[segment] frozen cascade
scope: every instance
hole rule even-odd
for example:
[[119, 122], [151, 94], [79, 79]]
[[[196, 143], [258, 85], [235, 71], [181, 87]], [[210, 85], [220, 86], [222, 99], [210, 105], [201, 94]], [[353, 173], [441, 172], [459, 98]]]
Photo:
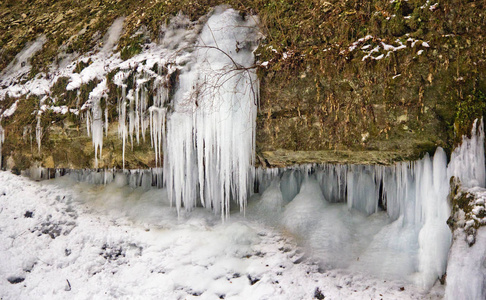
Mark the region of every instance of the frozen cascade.
[[[427, 155], [420, 161], [398, 163], [392, 166], [340, 165], [311, 165], [282, 169], [252, 169], [258, 81], [253, 67], [254, 59], [252, 52], [258, 37], [255, 18], [243, 19], [237, 12], [219, 7], [213, 12], [204, 26], [199, 27], [182, 16], [175, 17], [174, 25], [165, 28], [159, 44], [149, 44], [145, 52], [122, 62], [117, 54], [111, 53], [121, 33], [124, 19], [117, 19], [110, 29], [101, 51], [91, 57], [80, 58], [86, 63], [90, 58], [93, 62], [79, 73], [72, 73], [75, 63], [55, 76], [69, 76], [68, 90], [76, 89], [95, 78], [101, 81], [90, 94], [85, 106], [88, 135], [92, 136], [97, 167], [103, 144], [103, 130], [108, 131], [107, 106], [103, 122], [102, 100], [107, 91], [106, 73], [119, 69], [113, 80], [121, 92], [118, 104], [118, 133], [123, 142], [123, 169], [126, 143], [129, 138], [131, 143], [143, 141], [149, 128], [151, 144], [155, 150], [156, 167], [162, 165], [162, 152], [164, 167], [148, 170], [63, 170], [33, 169], [28, 171], [36, 179], [51, 178], [65, 174], [77, 180], [100, 184], [115, 183], [135, 187], [167, 186], [168, 195], [179, 212], [182, 207], [189, 210], [200, 202], [203, 206], [221, 213], [223, 218], [229, 214], [229, 202], [234, 199], [243, 210], [254, 185], [261, 195], [254, 195], [262, 216], [272, 215], [273, 220], [281, 220], [282, 225], [305, 241], [312, 254], [320, 259], [323, 267], [340, 267], [372, 272], [377, 275], [408, 279], [425, 288], [430, 287], [444, 272], [451, 240], [450, 230], [445, 223], [451, 210], [446, 200], [451, 175], [459, 178], [465, 186], [485, 186], [484, 136], [483, 121], [476, 121], [471, 138], [463, 137], [463, 144], [452, 153], [449, 165], [444, 150], [439, 148], [433, 157]], [[24, 49], [22, 62], [40, 49], [46, 38], [42, 37]], [[38, 114], [36, 132], [39, 152], [42, 138], [41, 118]], [[10, 88], [1, 95], [20, 93], [28, 89]], [[30, 67], [11, 67], [22, 77]], [[0, 126], [0, 152], [5, 133]], [[153, 100], [148, 97], [150, 87], [156, 92]]]
[[[130, 72], [120, 72], [115, 75], [114, 83], [121, 88], [121, 94], [118, 100], [117, 106], [118, 118], [118, 134], [123, 144], [123, 168], [125, 168], [125, 149], [128, 137], [130, 139], [130, 145], [133, 150], [134, 141], [139, 145], [141, 137], [145, 143], [146, 130], [150, 127], [150, 138], [151, 144], [155, 151], [156, 167], [161, 165], [162, 144], [165, 139], [165, 130], [168, 95], [168, 90], [166, 86], [175, 68], [166, 68], [159, 67], [158, 73], [148, 74], [148, 71], [138, 68], [134, 75], [133, 84], [133, 88], [129, 90], [127, 95], [127, 82]], [[154, 88], [155, 94], [151, 106], [149, 106], [149, 80], [154, 77]], [[161, 73], [168, 72], [165, 76]]]
[[211, 208], [216, 212], [221, 212], [223, 218], [229, 214], [230, 199], [234, 199], [243, 210], [247, 199], [254, 152], [254, 138], [258, 91], [256, 72], [251, 68], [254, 61], [252, 50], [256, 44], [255, 40], [258, 36], [255, 32], [256, 21], [252, 18], [245, 20], [233, 9], [224, 10], [219, 6], [203, 28], [190, 63], [182, 70], [179, 79], [179, 87], [174, 96], [174, 111], [167, 118], [167, 134], [164, 152], [164, 171], [169, 197], [175, 202], [178, 212], [183, 205], [187, 209], [194, 207], [199, 199], [204, 207]]
[[[321, 268], [343, 268], [385, 278], [407, 280], [427, 290], [444, 274], [451, 240], [451, 234], [446, 222], [451, 212], [447, 200], [451, 170], [464, 172], [468, 171], [458, 169], [455, 155], [448, 165], [445, 152], [439, 147], [433, 157], [427, 155], [419, 161], [398, 163], [392, 166], [335, 165], [306, 165], [280, 169], [255, 169], [251, 171], [257, 193], [251, 197], [248, 208], [249, 218], [258, 218], [273, 225], [279, 223], [295, 235], [308, 250], [307, 255], [318, 261]], [[153, 186], [164, 187], [164, 173], [162, 168], [147, 170], [31, 170], [31, 176], [45, 179], [66, 174], [75, 180], [99, 184], [115, 183], [148, 189]], [[465, 142], [455, 151], [468, 156], [472, 153], [479, 153], [484, 141], [484, 132], [479, 127], [471, 139], [465, 138]], [[183, 153], [191, 159], [198, 160], [194, 151]], [[375, 199], [368, 195], [358, 196], [361, 189], [369, 192]], [[481, 181], [474, 174], [468, 180], [474, 183]], [[196, 172], [188, 173], [192, 169], [186, 169], [184, 175], [198, 176]], [[469, 140], [476, 140], [474, 150], [470, 145]], [[179, 117], [186, 115], [174, 114]]]
[[463, 136], [463, 141], [460, 147], [456, 148], [451, 155], [451, 162], [448, 167], [448, 176], [455, 176], [460, 179], [463, 186], [469, 187], [478, 186], [482, 187], [486, 186], [486, 171], [484, 167], [485, 163], [485, 156], [483, 144], [484, 144], [484, 127], [483, 120], [481, 119], [478, 127], [478, 120], [475, 121], [473, 127], [471, 137]]
[[[262, 193], [261, 198], [265, 197], [266, 189], [274, 189], [276, 182], [280, 182], [280, 191], [285, 202], [291, 201], [285, 208], [282, 217], [282, 225], [298, 236], [310, 248], [309, 252], [320, 261], [323, 267], [343, 267], [359, 271], [368, 272], [387, 278], [407, 279], [426, 289], [430, 288], [445, 272], [452, 235], [446, 222], [450, 215], [450, 208], [447, 200], [450, 176], [455, 175], [468, 186], [480, 184], [484, 186], [484, 132], [482, 122], [478, 121], [471, 138], [464, 137], [462, 145], [455, 150], [448, 165], [444, 149], [438, 148], [433, 157], [427, 155], [419, 161], [398, 163], [392, 166], [364, 165], [312, 165], [291, 167], [283, 169], [256, 169], [254, 175], [257, 189]], [[276, 198], [274, 190], [271, 197]], [[315, 186], [321, 187], [317, 191]], [[260, 202], [265, 203], [263, 198]]]

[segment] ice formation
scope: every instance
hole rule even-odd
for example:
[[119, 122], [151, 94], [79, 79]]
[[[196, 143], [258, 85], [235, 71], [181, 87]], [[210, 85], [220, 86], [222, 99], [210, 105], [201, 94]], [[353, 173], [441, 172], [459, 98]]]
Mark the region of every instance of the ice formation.
[[[302, 238], [325, 267], [347, 267], [351, 269], [369, 272], [385, 277], [407, 279], [426, 289], [430, 288], [446, 271], [448, 253], [452, 240], [452, 235], [446, 222], [450, 215], [450, 209], [447, 198], [449, 191], [449, 180], [452, 175], [456, 176], [468, 186], [475, 185], [484, 185], [484, 134], [482, 122], [476, 122], [481, 126], [474, 126], [471, 138], [464, 137], [463, 143], [454, 152], [448, 165], [445, 151], [438, 147], [433, 157], [427, 155], [419, 161], [398, 163], [392, 166], [364, 165], [312, 165], [280, 169], [257, 169], [254, 175], [261, 193], [279, 181], [282, 198], [289, 202], [282, 215], [282, 224], [289, 230]], [[339, 202], [347, 204], [347, 210], [343, 209]]]
[[[317, 261], [322, 269], [339, 268], [362, 272], [384, 278], [406, 280], [428, 290], [445, 272], [452, 235], [446, 223], [451, 212], [447, 199], [450, 175], [454, 174], [464, 181], [459, 174], [466, 174], [470, 186], [481, 182], [482, 172], [470, 172], [468, 166], [458, 164], [465, 157], [473, 158], [474, 153], [481, 153], [484, 142], [484, 129], [476, 127], [471, 138], [464, 137], [464, 143], [454, 151], [462, 155], [453, 155], [448, 165], [445, 151], [438, 147], [433, 157], [427, 154], [423, 159], [413, 162], [402, 162], [391, 166], [349, 165], [306, 165], [280, 169], [252, 169], [251, 180], [245, 188], [253, 188], [259, 192], [251, 197], [248, 217], [261, 219], [273, 225], [280, 224], [295, 235], [308, 250], [308, 255]], [[99, 170], [95, 172], [89, 170], [31, 171], [36, 179], [56, 177], [65, 173], [75, 180], [101, 184], [115, 183], [148, 189], [152, 186], [165, 187], [167, 172], [161, 168], [148, 170]], [[452, 278], [449, 284], [457, 286], [449, 288], [453, 294], [460, 290], [456, 283], [464, 280], [450, 274]], [[476, 169], [485, 168], [484, 160], [478, 159]], [[197, 153], [189, 152], [189, 158], [196, 160]], [[198, 173], [183, 173], [187, 181], [187, 174], [196, 177]], [[187, 132], [191, 133], [192, 123], [188, 123]], [[457, 263], [452, 269], [462, 269]], [[197, 197], [195, 189], [191, 196]]]
[[465, 242], [466, 237], [464, 232], [458, 232], [450, 252], [449, 260], [447, 270], [447, 282], [445, 294], [445, 299], [449, 300], [462, 299], [486, 299], [486, 267], [484, 263], [486, 260], [486, 227], [480, 227], [477, 233], [475, 245], [471, 247]]
[[3, 128], [0, 124], [0, 170], [2, 167], [2, 146], [5, 140], [5, 133]]
[[37, 120], [36, 127], [36, 140], [38, 148], [38, 153], [42, 152], [41, 151], [42, 133], [41, 120], [41, 116], [39, 112], [36, 117], [36, 122]]
[[[237, 11], [218, 6], [207, 17], [207, 21], [193, 22], [181, 15], [175, 16], [166, 27], [162, 28], [159, 41], [145, 44], [143, 52], [123, 61], [115, 51], [123, 26], [124, 18], [117, 18], [104, 36], [102, 46], [80, 57], [70, 56], [57, 65], [52, 65], [48, 74], [41, 73], [34, 78], [24, 81], [20, 80], [29, 72], [28, 58], [41, 48], [47, 38], [41, 36], [34, 42], [27, 45], [17, 58], [18, 65], [10, 65], [2, 72], [2, 84], [8, 87], [0, 89], [0, 99], [9, 96], [34, 95], [44, 99], [49, 98], [49, 91], [59, 78], [69, 78], [66, 90], [78, 90], [78, 101], [76, 113], [85, 118], [87, 134], [91, 136], [95, 154], [95, 168], [102, 158], [103, 140], [109, 129], [108, 108], [105, 99], [108, 93], [108, 73], [115, 71], [112, 82], [118, 88], [119, 96], [117, 105], [118, 119], [118, 133], [123, 145], [123, 168], [125, 168], [125, 149], [128, 143], [132, 148], [150, 136], [150, 142], [155, 151], [155, 166], [164, 166], [169, 194], [177, 208], [191, 209], [199, 203], [224, 215], [229, 214], [229, 202], [235, 200], [244, 209], [249, 189], [253, 157], [256, 110], [259, 89], [254, 64], [253, 52], [260, 36], [257, 29], [257, 19], [253, 16], [241, 16]], [[80, 99], [79, 88], [91, 82], [96, 82], [96, 86], [89, 94], [88, 99]], [[69, 108], [52, 108], [41, 103], [41, 111], [72, 112]], [[40, 152], [42, 133], [39, 114], [36, 136]], [[84, 69], [75, 71], [81, 63]], [[142, 29], [138, 34], [145, 35]]]
[[484, 187], [486, 184], [486, 171], [484, 167], [485, 163], [485, 156], [483, 144], [484, 144], [484, 126], [482, 118], [480, 121], [476, 120], [473, 126], [471, 137], [463, 136], [463, 141], [461, 146], [456, 148], [451, 155], [451, 162], [448, 167], [448, 176], [455, 176], [459, 178], [463, 186], [470, 187], [477, 186]]
[[[100, 104], [101, 99], [107, 97], [107, 86], [106, 79], [103, 79], [93, 90], [89, 95], [89, 99], [83, 106], [83, 108], [91, 108], [91, 111], [87, 110], [87, 120], [88, 136], [91, 133], [92, 140], [95, 151], [95, 168], [98, 168], [98, 152], [100, 160], [102, 156], [103, 138], [103, 111]], [[106, 109], [105, 111], [105, 123], [107, 121]], [[107, 128], [108, 124], [104, 124], [107, 132]]]
[[239, 204], [241, 209], [245, 207], [253, 158], [257, 94], [258, 90], [256, 73], [252, 68], [254, 60], [252, 52], [255, 36], [254, 31], [255, 23], [254, 19], [243, 20], [235, 10], [217, 10], [210, 18], [202, 30], [194, 53], [193, 60], [181, 73], [179, 80], [179, 88], [174, 97], [174, 112], [167, 117], [167, 140], [164, 153], [164, 173], [166, 177], [169, 197], [174, 200], [179, 211], [181, 205], [188, 209], [194, 207], [199, 199], [203, 206], [210, 208], [224, 216], [229, 213], [229, 205], [232, 198]]
[[[49, 81], [42, 73], [22, 86], [22, 78], [29, 70], [28, 59], [43, 46], [45, 36], [26, 46], [17, 58], [17, 65], [9, 65], [2, 73], [2, 84], [9, 87], [0, 91], [0, 99], [8, 95], [17, 97], [24, 94], [45, 95], [57, 79], [64, 76], [69, 78], [68, 90], [74, 90], [93, 80], [98, 82], [80, 111], [85, 115], [88, 133], [91, 137], [95, 151], [95, 167], [102, 157], [103, 137], [109, 131], [108, 107], [102, 103], [108, 92], [107, 73], [117, 70], [113, 82], [120, 91], [116, 109], [118, 113], [118, 133], [123, 142], [123, 169], [126, 145], [143, 142], [148, 134], [155, 153], [155, 170], [60, 170], [33, 169], [28, 172], [36, 179], [57, 177], [66, 173], [75, 180], [101, 184], [115, 183], [135, 187], [165, 187], [170, 200], [180, 213], [182, 208], [189, 210], [199, 204], [221, 214], [223, 219], [229, 214], [231, 201], [236, 202], [243, 211], [254, 187], [259, 191], [257, 209], [259, 216], [280, 220], [281, 225], [301, 238], [325, 268], [337, 267], [370, 272], [379, 276], [406, 279], [428, 289], [445, 271], [452, 234], [446, 224], [450, 209], [447, 199], [450, 176], [456, 176], [466, 186], [486, 186], [483, 121], [475, 122], [471, 138], [463, 137], [463, 143], [452, 154], [448, 165], [445, 152], [439, 147], [433, 157], [427, 155], [419, 161], [398, 163], [392, 166], [352, 165], [311, 165], [282, 169], [256, 169], [252, 167], [255, 140], [255, 123], [258, 95], [258, 80], [255, 73], [253, 51], [258, 38], [256, 30], [257, 21], [252, 16], [244, 18], [233, 10], [220, 7], [214, 10], [204, 25], [192, 22], [179, 15], [164, 29], [159, 42], [145, 45], [142, 53], [124, 61], [113, 51], [122, 31], [123, 18], [117, 19], [109, 29], [102, 48], [60, 68]], [[36, 137], [40, 153], [42, 137], [41, 117], [37, 114]], [[75, 73], [76, 63], [91, 63], [79, 73]], [[0, 165], [4, 131], [0, 125]], [[15, 113], [16, 103], [2, 115]]]

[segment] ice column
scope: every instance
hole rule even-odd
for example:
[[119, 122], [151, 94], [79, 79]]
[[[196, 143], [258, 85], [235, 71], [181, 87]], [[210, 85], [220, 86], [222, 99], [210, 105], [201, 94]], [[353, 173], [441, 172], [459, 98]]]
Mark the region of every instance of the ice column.
[[448, 252], [452, 241], [452, 236], [449, 228], [447, 224], [447, 220], [450, 215], [450, 208], [447, 201], [447, 196], [449, 192], [449, 181], [447, 175], [447, 156], [442, 148], [438, 148], [432, 160], [427, 154], [424, 159], [418, 162], [415, 170], [416, 182], [416, 201], [419, 202], [415, 205], [416, 211], [416, 222], [423, 224], [419, 234], [418, 273], [417, 283], [427, 289], [431, 287], [435, 281], [445, 273], [446, 269]]
[[178, 210], [183, 206], [187, 209], [194, 207], [199, 199], [202, 205], [222, 214], [223, 219], [229, 212], [230, 200], [234, 200], [244, 209], [248, 192], [254, 149], [255, 123], [258, 93], [258, 81], [255, 71], [252, 67], [254, 62], [253, 51], [258, 34], [256, 30], [256, 20], [250, 17], [246, 21], [236, 11], [229, 9], [217, 8], [201, 31], [192, 62], [183, 69], [179, 78], [179, 88], [174, 96], [174, 112], [167, 117], [167, 140], [164, 151], [164, 165], [169, 196], [176, 205]]
[[89, 99], [87, 103], [91, 106], [91, 132], [93, 145], [95, 149], [95, 168], [98, 168], [98, 149], [99, 151], [99, 158], [101, 159], [102, 155], [103, 139], [103, 110], [101, 109], [100, 102], [102, 98], [107, 96], [106, 94], [107, 90], [106, 79], [103, 79], [89, 95]]
[[38, 151], [40, 154], [41, 148], [42, 132], [41, 121], [41, 117], [40, 113], [38, 113], [36, 119], [37, 117], [36, 132], [36, 139], [38, 147]]
[[5, 132], [2, 126], [0, 124], [0, 170], [2, 167], [2, 146], [5, 140]]
[[122, 142], [122, 149], [123, 169], [125, 169], [125, 149], [128, 133], [126, 121], [127, 111], [127, 101], [126, 103], [127, 95], [126, 90], [127, 86], [124, 82], [128, 76], [128, 73], [120, 72], [115, 75], [114, 79], [114, 83], [121, 87], [121, 95], [118, 99], [117, 103], [118, 123], [118, 135]]
[[463, 186], [468, 187], [472, 187], [476, 186], [485, 187], [486, 182], [485, 165], [484, 140], [484, 128], [483, 119], [479, 120], [481, 121], [475, 120], [470, 138], [463, 136], [462, 144], [455, 149], [451, 155], [451, 161], [448, 167], [448, 176], [454, 176], [460, 179]]

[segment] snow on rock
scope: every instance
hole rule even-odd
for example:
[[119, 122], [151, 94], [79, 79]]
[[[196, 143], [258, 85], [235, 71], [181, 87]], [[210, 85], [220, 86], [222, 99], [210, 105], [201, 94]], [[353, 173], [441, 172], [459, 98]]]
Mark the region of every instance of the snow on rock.
[[[38, 37], [35, 41], [27, 43], [21, 52], [20, 51], [8, 66], [0, 72], [0, 85], [8, 86], [18, 81], [20, 77], [28, 74], [31, 68], [30, 62], [30, 58], [37, 52], [41, 50], [43, 45], [47, 41], [46, 37], [43, 35]], [[7, 91], [3, 90], [0, 94], [0, 99], [4, 97]]]
[[0, 116], [4, 118], [12, 116], [15, 112], [17, 108], [18, 102], [20, 100], [17, 100], [7, 109], [3, 112]]
[[105, 299], [119, 298], [144, 299], [312, 299], [318, 290], [328, 299], [408, 299], [439, 298], [439, 293], [426, 294], [412, 286], [399, 281], [377, 279], [361, 273], [342, 270], [325, 271], [308, 261], [299, 260], [303, 253], [293, 241], [275, 229], [254, 221], [245, 220], [236, 215], [223, 225], [213, 213], [199, 208], [178, 218], [175, 209], [170, 207], [166, 191], [123, 187], [114, 182], [104, 187], [91, 186], [85, 183], [74, 184], [65, 178], [54, 181], [37, 182], [5, 172], [0, 172], [0, 262], [0, 296], [6, 299]]
[[464, 186], [460, 186], [454, 200], [462, 198], [461, 204], [464, 204], [464, 200], [469, 201], [464, 205], [457, 208], [453, 216], [454, 241], [449, 254], [449, 260], [447, 268], [445, 299], [484, 299], [486, 295], [486, 218], [484, 211], [484, 205], [486, 197], [486, 189], [477, 187], [471, 188]]

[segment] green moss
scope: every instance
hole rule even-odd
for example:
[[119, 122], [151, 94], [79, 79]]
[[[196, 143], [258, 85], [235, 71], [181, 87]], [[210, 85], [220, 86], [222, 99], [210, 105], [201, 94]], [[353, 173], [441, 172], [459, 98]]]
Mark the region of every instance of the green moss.
[[53, 85], [51, 88], [51, 97], [57, 98], [59, 100], [64, 100], [66, 92], [67, 92], [66, 88], [69, 82], [69, 77], [60, 77]]
[[90, 59], [86, 62], [85, 62], [82, 60], [78, 61], [74, 70], [74, 73], [81, 73], [85, 68], [91, 64], [91, 59]]
[[142, 52], [142, 47], [143, 37], [140, 35], [136, 36], [138, 37], [132, 38], [132, 39], [131, 43], [123, 47], [120, 52], [120, 56], [122, 60], [126, 60]]
[[483, 117], [486, 111], [486, 96], [481, 90], [477, 90], [469, 95], [462, 101], [458, 102], [456, 107], [455, 124], [456, 133], [458, 138], [462, 139], [463, 134], [464, 135], [470, 136], [473, 123], [475, 119], [479, 119]]

